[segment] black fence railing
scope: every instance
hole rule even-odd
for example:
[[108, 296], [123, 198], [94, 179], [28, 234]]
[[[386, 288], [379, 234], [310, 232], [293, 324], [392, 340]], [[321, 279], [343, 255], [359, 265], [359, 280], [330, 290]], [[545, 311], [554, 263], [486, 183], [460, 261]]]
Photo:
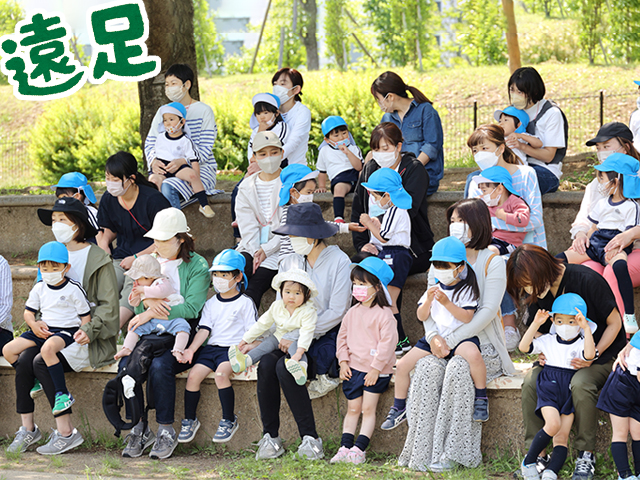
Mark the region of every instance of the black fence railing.
[[34, 175], [35, 167], [29, 160], [26, 141], [0, 141], [0, 187], [23, 186], [31, 185]]

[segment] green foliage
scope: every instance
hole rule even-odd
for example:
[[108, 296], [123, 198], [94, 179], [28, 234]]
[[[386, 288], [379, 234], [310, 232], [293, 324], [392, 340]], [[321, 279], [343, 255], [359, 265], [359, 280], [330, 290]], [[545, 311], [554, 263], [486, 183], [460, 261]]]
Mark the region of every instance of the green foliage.
[[613, 54], [616, 58], [621, 59], [627, 63], [640, 61], [640, 31], [638, 27], [640, 24], [640, 5], [638, 0], [616, 0], [608, 3], [609, 9], [609, 22], [612, 28], [608, 30], [608, 37], [609, 41], [612, 45]]
[[506, 28], [506, 22], [500, 2], [493, 0], [463, 0], [458, 3], [460, 18], [460, 23], [454, 24], [456, 35], [456, 41], [460, 46], [460, 51], [470, 64], [475, 66], [482, 65], [490, 65], [507, 64], [507, 52], [505, 32]]
[[[0, 36], [14, 32], [16, 23], [24, 18], [24, 12], [16, 0], [0, 0]], [[0, 73], [0, 84], [4, 85], [8, 84], [8, 79], [4, 74]]]
[[348, 0], [326, 0], [325, 5], [325, 28], [326, 46], [330, 57], [333, 56], [337, 69], [344, 70], [348, 60], [349, 44], [348, 26], [346, 20], [343, 10]]
[[[325, 0], [325, 37], [327, 52], [326, 56], [330, 61], [330, 66], [343, 71], [348, 68], [370, 67], [374, 64], [367, 54], [376, 55], [370, 32], [366, 31], [367, 20], [364, 16], [361, 2], [357, 0]], [[354, 61], [354, 57], [359, 58]]]
[[582, 52], [579, 40], [579, 21], [575, 19], [545, 19], [541, 20], [536, 15], [520, 15], [517, 20], [529, 20], [518, 25], [519, 33], [519, 42], [523, 65], [543, 63], [550, 60], [565, 63], [580, 62]]
[[222, 65], [224, 57], [224, 48], [220, 39], [218, 36], [216, 26], [209, 8], [209, 2], [206, 0], [193, 0], [194, 4], [194, 32], [197, 60], [197, 67], [200, 72], [206, 72], [209, 76], [221, 73]]
[[129, 151], [142, 162], [141, 138], [138, 131], [139, 125], [139, 105], [133, 91], [135, 86], [123, 89], [115, 82], [108, 82], [99, 86], [86, 86], [72, 96], [44, 104], [44, 110], [28, 137], [30, 160], [44, 181], [54, 182], [63, 174], [74, 170], [82, 172], [91, 180], [103, 179], [106, 158], [120, 150]]
[[581, 0], [581, 19], [580, 38], [581, 44], [587, 53], [589, 61], [592, 65], [595, 61], [598, 49], [602, 38], [602, 33], [606, 27], [604, 23], [603, 10], [604, 4], [604, 0]]

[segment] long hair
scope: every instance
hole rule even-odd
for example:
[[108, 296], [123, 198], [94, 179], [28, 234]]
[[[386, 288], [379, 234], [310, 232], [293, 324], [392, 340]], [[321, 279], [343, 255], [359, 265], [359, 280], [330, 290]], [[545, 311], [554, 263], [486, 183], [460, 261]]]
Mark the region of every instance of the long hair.
[[377, 277], [366, 270], [358, 266], [356, 266], [352, 271], [350, 276], [352, 282], [356, 280], [372, 285], [376, 290], [371, 306], [389, 307], [391, 306], [387, 299], [384, 289], [380, 281]]
[[476, 130], [472, 133], [467, 142], [468, 147], [471, 148], [487, 141], [497, 145], [497, 147], [503, 146], [506, 147], [502, 156], [506, 163], [516, 165], [522, 164], [516, 155], [506, 144], [504, 130], [500, 125], [494, 124], [483, 124], [476, 128]]
[[469, 289], [471, 290], [473, 296], [473, 300], [478, 300], [480, 296], [479, 285], [474, 270], [468, 265], [466, 261], [455, 263], [451, 262], [433, 261], [432, 263], [435, 269], [449, 269], [451, 265], [455, 265], [456, 268], [461, 265], [466, 266], [467, 274], [465, 278], [460, 280], [453, 288], [452, 301], [454, 302], [458, 300], [460, 295], [465, 291]]
[[124, 181], [126, 179], [131, 178], [138, 185], [144, 185], [153, 188], [157, 190], [157, 186], [154, 184], [148, 181], [144, 175], [138, 171], [138, 167], [136, 159], [130, 152], [120, 151], [108, 158], [105, 167], [107, 173]]
[[417, 103], [432, 103], [420, 90], [415, 87], [407, 85], [398, 74], [388, 71], [383, 73], [372, 83], [371, 92], [374, 97], [378, 94], [384, 98], [390, 93], [392, 93], [403, 98], [408, 98], [407, 91], [409, 91]]

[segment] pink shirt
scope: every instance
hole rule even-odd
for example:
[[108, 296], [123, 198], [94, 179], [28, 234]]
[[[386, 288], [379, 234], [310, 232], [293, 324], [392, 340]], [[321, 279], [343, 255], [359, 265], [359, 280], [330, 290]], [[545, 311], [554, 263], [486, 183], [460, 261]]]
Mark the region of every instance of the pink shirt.
[[154, 281], [151, 286], [144, 287], [144, 296], [136, 295], [132, 292], [131, 292], [128, 298], [129, 304], [134, 307], [138, 306], [141, 302], [142, 298], [157, 299], [164, 299], [170, 296], [171, 294], [176, 293], [169, 280], [160, 278]]
[[344, 317], [337, 338], [337, 357], [339, 362], [347, 361], [350, 368], [366, 373], [373, 369], [377, 369], [383, 374], [391, 374], [396, 361], [395, 348], [398, 342], [397, 324], [390, 307], [366, 307], [359, 304], [350, 309]]
[[[511, 194], [502, 206], [489, 207], [491, 217], [495, 217], [496, 210], [503, 209], [506, 214], [506, 224], [524, 228], [529, 224], [530, 218], [530, 209], [526, 202], [516, 195]], [[500, 239], [517, 247], [521, 245], [526, 235], [526, 231], [509, 231], [496, 229], [492, 232], [493, 237]]]

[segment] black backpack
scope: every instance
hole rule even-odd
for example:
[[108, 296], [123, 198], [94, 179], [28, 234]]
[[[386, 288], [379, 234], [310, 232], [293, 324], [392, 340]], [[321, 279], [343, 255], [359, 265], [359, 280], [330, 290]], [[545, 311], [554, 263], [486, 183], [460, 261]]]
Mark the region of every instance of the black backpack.
[[564, 132], [565, 147], [557, 149], [554, 157], [549, 164], [560, 164], [566, 155], [568, 143], [568, 135], [569, 127], [567, 119], [561, 108], [552, 100], [547, 100], [538, 113], [535, 119], [530, 121], [526, 129], [528, 134], [535, 135], [536, 124], [545, 114], [549, 110], [553, 107], [557, 107], [561, 114], [563, 120]]

